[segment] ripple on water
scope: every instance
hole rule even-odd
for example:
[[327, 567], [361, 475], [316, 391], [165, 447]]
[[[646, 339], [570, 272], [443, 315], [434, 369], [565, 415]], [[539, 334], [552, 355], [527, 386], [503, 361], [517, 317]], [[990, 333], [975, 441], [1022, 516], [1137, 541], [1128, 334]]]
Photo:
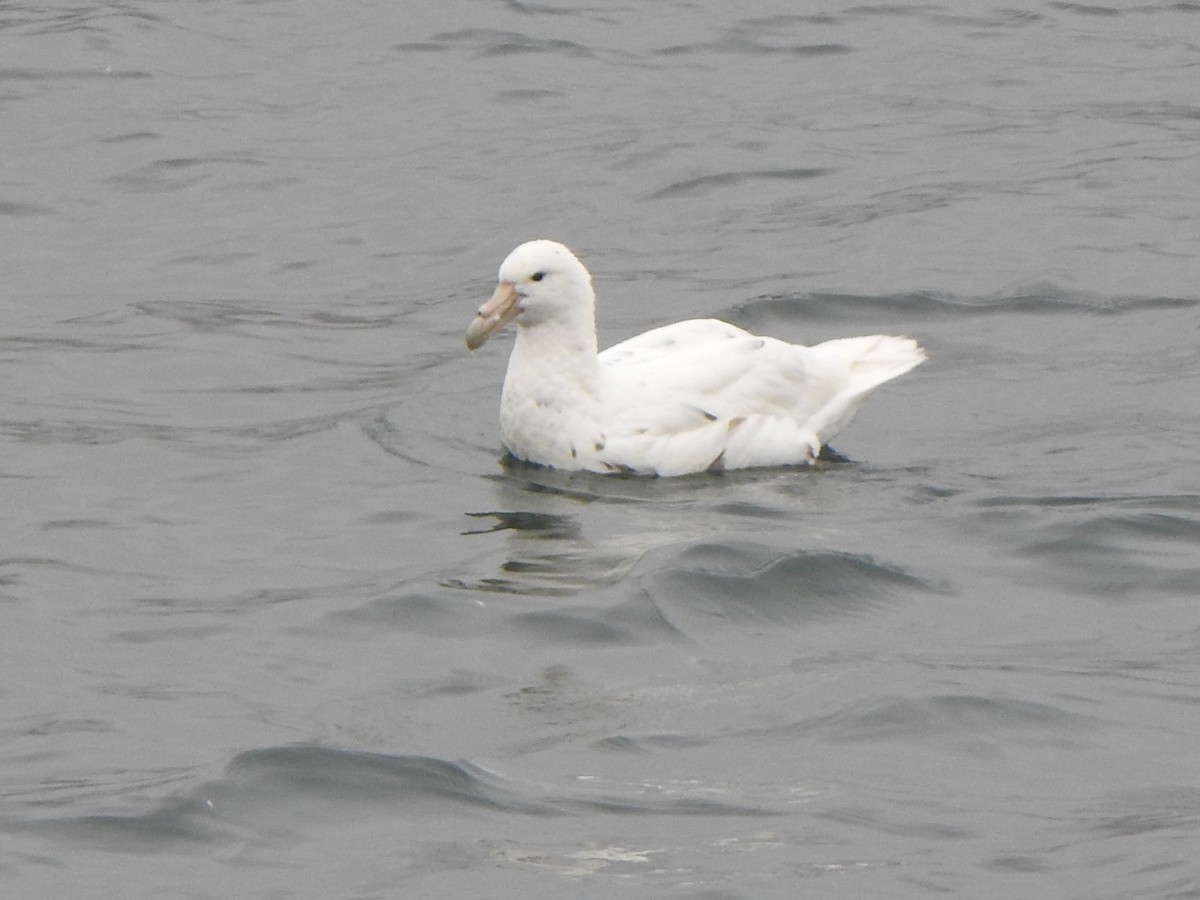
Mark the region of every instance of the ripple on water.
[[1196, 516], [1194, 498], [1179, 497], [1109, 498], [1037, 498], [1029, 500], [1026, 509], [1007, 507], [1017, 517], [1005, 525], [1014, 534], [1016, 556], [1035, 568], [1038, 581], [1079, 594], [1106, 600], [1139, 600], [1193, 597], [1200, 593], [1200, 570], [1195, 549], [1200, 538], [1200, 517]]
[[650, 601], [664, 619], [684, 631], [732, 622], [751, 626], [795, 624], [867, 611], [914, 593], [926, 593], [935, 589], [928, 582], [898, 567], [861, 554], [834, 551], [796, 549], [780, 550], [744, 541], [694, 543], [658, 551], [635, 572], [636, 591]]
[[[628, 553], [589, 553], [578, 547], [564, 550], [551, 541], [552, 550], [507, 561], [496, 574], [468, 581], [456, 576], [437, 583], [422, 579], [404, 583], [357, 607], [332, 613], [328, 621], [352, 627], [387, 628], [439, 637], [492, 635], [502, 632], [529, 640], [581, 646], [632, 645], [697, 637], [709, 629], [738, 624], [754, 630], [763, 626], [794, 625], [840, 616], [863, 613], [909, 596], [939, 590], [927, 581], [898, 567], [862, 554], [825, 550], [777, 549], [746, 541], [698, 541], [650, 549], [631, 565]], [[561, 531], [562, 523], [550, 516], [520, 516], [520, 526]]]
[[856, 704], [832, 714], [821, 716], [791, 727], [791, 731], [835, 742], [889, 742], [897, 740], [1000, 739], [1009, 744], [1044, 745], [1076, 741], [1075, 734], [1096, 729], [1099, 721], [1050, 704], [1009, 697], [993, 697], [976, 694], [948, 694], [918, 698], [893, 697]]
[[171, 845], [220, 843], [243, 836], [245, 829], [272, 831], [286, 823], [288, 828], [353, 820], [369, 814], [421, 821], [424, 817], [475, 814], [488, 810], [520, 814], [554, 814], [553, 806], [524, 797], [474, 766], [431, 757], [363, 752], [313, 745], [259, 748], [235, 756], [220, 778], [166, 801], [143, 813], [127, 815], [93, 815], [44, 820], [27, 826], [30, 830], [108, 850], [143, 851], [152, 845], [166, 850]]
[[314, 745], [257, 748], [234, 757], [219, 778], [163, 801], [143, 813], [87, 815], [0, 823], [0, 830], [36, 834], [89, 848], [117, 852], [144, 852], [150, 849], [190, 853], [202, 847], [235, 842], [273, 840], [368, 818], [384, 818], [422, 830], [436, 821], [474, 819], [493, 813], [502, 816], [585, 816], [599, 814], [646, 816], [769, 816], [776, 813], [768, 803], [715, 795], [713, 791], [695, 783], [653, 786], [646, 783], [603, 782], [565, 792], [549, 791], [542, 784], [504, 780], [468, 763], [427, 756], [377, 753]]

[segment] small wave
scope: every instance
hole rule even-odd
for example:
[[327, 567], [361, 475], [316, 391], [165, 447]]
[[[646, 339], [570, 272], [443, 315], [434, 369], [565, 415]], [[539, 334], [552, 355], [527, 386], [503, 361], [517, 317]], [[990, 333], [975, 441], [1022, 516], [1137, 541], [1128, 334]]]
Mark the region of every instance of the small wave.
[[481, 28], [469, 28], [456, 31], [439, 33], [420, 43], [397, 45], [398, 50], [420, 50], [427, 51], [457, 48], [473, 49], [480, 57], [501, 56], [545, 53], [576, 58], [592, 56], [592, 51], [583, 45], [566, 39], [542, 39], [518, 32]]
[[1061, 519], [1038, 527], [1034, 540], [1022, 544], [1017, 554], [1039, 562], [1038, 577], [1070, 591], [1092, 597], [1119, 600], [1143, 599], [1167, 596], [1192, 597], [1200, 594], [1200, 570], [1197, 566], [1195, 549], [1200, 539], [1200, 520], [1194, 517], [1160, 511], [1139, 511], [1120, 514], [1097, 513], [1092, 505], [1066, 508]]
[[650, 754], [663, 751], [676, 752], [704, 746], [708, 741], [698, 737], [679, 734], [655, 734], [639, 735], [622, 734], [598, 739], [593, 745], [596, 749], [606, 752], [621, 754]]
[[221, 777], [137, 815], [103, 814], [0, 824], [0, 829], [37, 833], [108, 851], [186, 850], [238, 840], [252, 840], [322, 822], [350, 821], [372, 813], [420, 822], [434, 815], [477, 814], [487, 809], [512, 814], [562, 814], [551, 805], [527, 799], [472, 765], [423, 756], [394, 755], [307, 745], [254, 749], [232, 759]]
[[500, 809], [510, 812], [548, 812], [547, 808], [519, 797], [470, 765], [425, 756], [397, 755], [331, 748], [314, 744], [256, 749], [234, 757], [221, 780], [199, 790], [196, 797], [214, 811], [218, 806], [250, 804], [266, 807], [319, 804], [324, 809], [331, 803], [357, 809], [367, 806], [380, 806], [406, 815], [476, 809]]
[[230, 843], [255, 845], [288, 839], [320, 827], [360, 821], [367, 817], [422, 827], [434, 818], [487, 816], [589, 816], [601, 813], [628, 816], [769, 816], [777, 813], [765, 800], [749, 802], [733, 786], [707, 785], [696, 781], [656, 784], [649, 781], [590, 783], [569, 791], [549, 792], [541, 785], [504, 780], [471, 764], [428, 756], [384, 753], [302, 744], [254, 749], [232, 759], [221, 776], [140, 813], [89, 815], [0, 822], [0, 831], [39, 835], [102, 851], [136, 853], [155, 851], [191, 853]]
[[697, 622], [697, 616], [711, 620], [764, 624], [797, 623], [870, 609], [910, 592], [926, 592], [933, 589], [927, 582], [894, 566], [878, 562], [868, 556], [835, 551], [777, 550], [748, 542], [704, 543], [666, 550], [640, 566], [635, 578], [636, 590], [649, 599], [665, 620], [677, 625], [683, 621]]
[[657, 610], [640, 602], [602, 596], [596, 603], [574, 603], [568, 607], [546, 606], [546, 600], [574, 595], [587, 586], [567, 563], [560, 577], [529, 578], [518, 572], [509, 577], [507, 573], [469, 581], [450, 578], [442, 582], [407, 585], [388, 596], [377, 598], [354, 608], [331, 613], [327, 622], [353, 628], [393, 628], [399, 631], [442, 638], [507, 634], [539, 644], [556, 643], [574, 647], [642, 644], [651, 640], [679, 638], [677, 632], [659, 617]]
[[125, 173], [110, 177], [108, 181], [124, 191], [137, 194], [175, 191], [196, 184], [210, 176], [214, 166], [243, 166], [260, 167], [268, 165], [264, 160], [246, 156], [219, 155], [207, 158], [193, 157], [163, 158]]
[[659, 48], [656, 53], [661, 56], [676, 56], [698, 54], [709, 56], [715, 53], [726, 53], [757, 56], [768, 55], [784, 55], [798, 57], [817, 57], [850, 53], [855, 52], [853, 47], [838, 43], [799, 43], [780, 45], [773, 45], [741, 35], [732, 35], [719, 41], [682, 45], [671, 45]]
[[16, 218], [27, 218], [32, 216], [51, 215], [56, 214], [57, 210], [38, 204], [27, 203], [14, 201], [0, 201], [0, 216]]
[[63, 69], [53, 70], [31, 69], [7, 67], [0, 69], [0, 82], [7, 81], [39, 82], [102, 79], [148, 79], [154, 77], [150, 72], [135, 70], [114, 70], [106, 68], [86, 69]]
[[1192, 783], [1179, 785], [1120, 790], [1090, 815], [1095, 831], [1106, 838], [1131, 836], [1153, 832], [1175, 831], [1181, 839], [1188, 840], [1200, 823], [1200, 792]]
[[1113, 7], [1069, 2], [1049, 2], [1049, 8], [1089, 16], [1116, 17], [1122, 15], [1121, 10]]
[[644, 200], [656, 200], [695, 196], [705, 194], [717, 189], [739, 186], [748, 181], [788, 181], [807, 180], [822, 177], [832, 173], [837, 170], [825, 168], [795, 168], [791, 169], [738, 171], [710, 174], [674, 182], [647, 195]]
[[897, 739], [942, 740], [948, 737], [975, 738], [985, 737], [1026, 745], [1062, 744], [1064, 733], [1073, 734], [1095, 730], [1100, 721], [1045, 703], [1006, 697], [991, 697], [974, 694], [945, 694], [922, 698], [895, 697], [855, 705], [835, 713], [815, 718], [790, 728], [788, 732], [820, 737], [832, 741], [862, 742], [893, 741]]
[[1200, 309], [1200, 298], [1166, 297], [1111, 297], [1066, 291], [1050, 285], [1040, 285], [1001, 294], [967, 297], [934, 292], [864, 295], [828, 293], [764, 295], [729, 308], [724, 315], [733, 323], [753, 329], [761, 323], [800, 318], [807, 322], [837, 322], [849, 319], [857, 321], [872, 317], [884, 321], [900, 320], [912, 322], [940, 320], [950, 316], [973, 317], [1011, 314], [1062, 315], [1094, 314], [1111, 315], [1159, 309]]

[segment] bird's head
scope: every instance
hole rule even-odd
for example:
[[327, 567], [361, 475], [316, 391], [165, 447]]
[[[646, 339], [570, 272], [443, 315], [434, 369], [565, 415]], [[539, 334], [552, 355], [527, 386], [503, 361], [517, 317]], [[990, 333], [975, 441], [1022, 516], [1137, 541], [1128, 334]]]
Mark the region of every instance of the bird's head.
[[490, 299], [480, 307], [466, 334], [466, 346], [472, 350], [477, 349], [496, 331], [515, 319], [521, 326], [532, 326], [555, 319], [585, 316], [590, 322], [594, 314], [594, 296], [589, 272], [566, 246], [550, 240], [534, 240], [522, 244], [512, 251], [500, 266], [497, 286]]

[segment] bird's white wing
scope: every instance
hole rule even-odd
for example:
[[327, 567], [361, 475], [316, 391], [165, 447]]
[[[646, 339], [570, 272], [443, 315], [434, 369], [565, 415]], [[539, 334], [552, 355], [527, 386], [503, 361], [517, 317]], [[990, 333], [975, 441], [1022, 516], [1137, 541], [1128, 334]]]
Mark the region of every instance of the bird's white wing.
[[810, 459], [828, 439], [846, 424], [868, 391], [915, 366], [924, 357], [910, 339], [876, 336], [831, 341], [811, 347], [756, 336], [719, 320], [693, 320], [658, 328], [617, 345], [600, 354], [608, 419], [607, 460], [622, 468], [622, 457], [650, 462], [660, 474], [698, 468], [796, 463]]

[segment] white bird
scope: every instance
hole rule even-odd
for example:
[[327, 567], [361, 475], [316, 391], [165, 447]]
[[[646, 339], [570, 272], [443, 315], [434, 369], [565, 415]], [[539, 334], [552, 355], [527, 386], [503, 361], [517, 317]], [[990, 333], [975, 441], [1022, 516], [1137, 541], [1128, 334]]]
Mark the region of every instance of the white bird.
[[867, 393], [923, 362], [926, 353], [910, 338], [879, 335], [833, 340], [809, 347], [758, 336], [716, 319], [688, 320], [657, 328], [598, 352], [594, 313], [595, 297], [589, 272], [566, 246], [552, 241], [534, 240], [516, 247], [499, 267], [499, 284], [466, 331], [467, 348], [477, 349], [499, 328], [515, 320], [518, 328], [503, 387], [500, 415], [502, 443], [514, 458], [559, 469], [669, 476], [754, 467], [812, 464], [830, 438], [846, 425]]

